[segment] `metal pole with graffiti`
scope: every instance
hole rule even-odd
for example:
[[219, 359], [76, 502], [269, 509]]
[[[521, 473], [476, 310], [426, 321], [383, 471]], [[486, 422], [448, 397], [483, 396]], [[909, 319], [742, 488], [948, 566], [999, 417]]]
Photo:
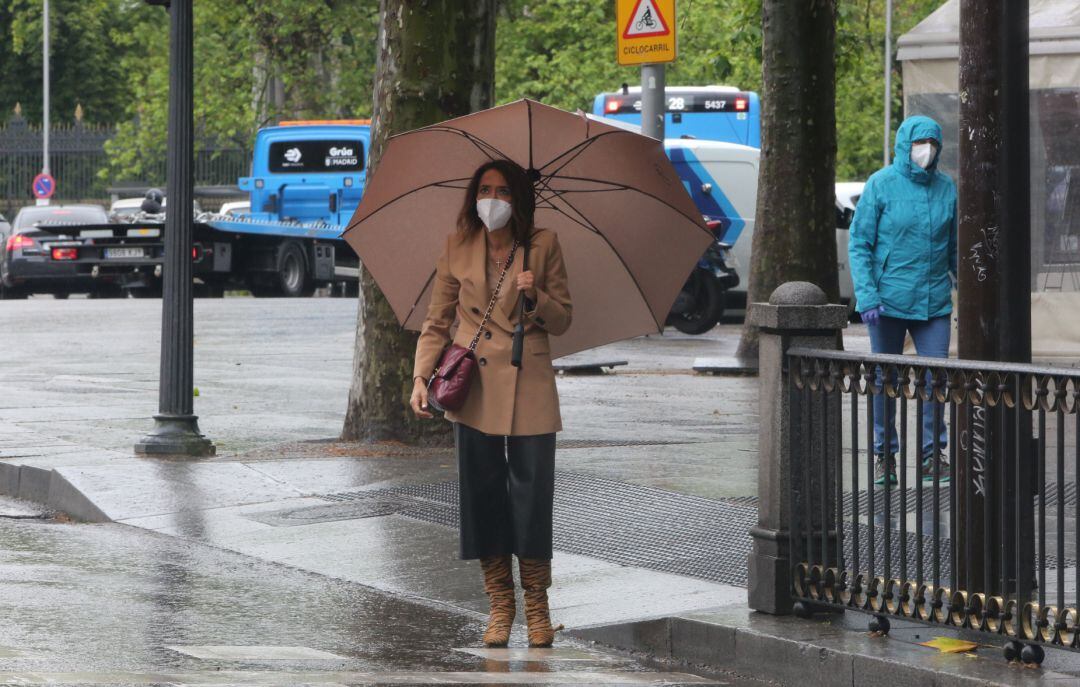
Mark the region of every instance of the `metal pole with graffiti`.
[[[1030, 190], [1028, 62], [1028, 0], [962, 0], [960, 10], [960, 97], [958, 244], [958, 352], [962, 359], [1030, 362]], [[966, 589], [981, 585], [988, 590], [1001, 586], [1000, 581], [1026, 577], [1030, 570], [1001, 571], [1004, 561], [1014, 560], [1013, 547], [1030, 545], [1027, 519], [1009, 520], [1010, 526], [1000, 535], [989, 525], [1005, 503], [1017, 503], [1016, 494], [1029, 495], [1033, 469], [1029, 436], [1019, 436], [1031, 422], [1017, 422], [1015, 427], [1003, 427], [989, 419], [987, 409], [969, 402], [957, 412], [959, 445], [956, 449], [958, 558], [954, 584]], [[952, 392], [980, 399], [995, 380], [987, 378]], [[1020, 388], [1004, 390], [1020, 394]]]

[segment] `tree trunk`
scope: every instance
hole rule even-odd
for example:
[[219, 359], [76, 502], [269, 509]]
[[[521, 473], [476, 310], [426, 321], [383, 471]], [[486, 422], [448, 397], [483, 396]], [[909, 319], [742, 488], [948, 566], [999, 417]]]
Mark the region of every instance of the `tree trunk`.
[[[764, 0], [762, 7], [763, 44], [762, 141], [756, 220], [753, 238], [747, 302], [749, 308], [756, 302], [765, 302], [777, 286], [788, 281], [809, 281], [822, 288], [832, 303], [839, 299], [836, 245], [835, 182], [836, 134], [835, 111], [835, 52], [836, 0], [807, 0], [799, 3], [786, 0]], [[740, 357], [757, 358], [757, 329], [746, 324], [738, 351]]]
[[[380, 24], [374, 98], [373, 135], [368, 158], [368, 175], [376, 173], [379, 157], [391, 135], [484, 109], [493, 105], [495, 0], [475, 0], [466, 4], [453, 0], [381, 0]], [[359, 307], [353, 374], [342, 440], [397, 440], [412, 443], [444, 443], [449, 435], [449, 423], [416, 419], [407, 404], [412, 387], [412, 367], [417, 335], [401, 328], [385, 298], [367, 271], [361, 269]]]

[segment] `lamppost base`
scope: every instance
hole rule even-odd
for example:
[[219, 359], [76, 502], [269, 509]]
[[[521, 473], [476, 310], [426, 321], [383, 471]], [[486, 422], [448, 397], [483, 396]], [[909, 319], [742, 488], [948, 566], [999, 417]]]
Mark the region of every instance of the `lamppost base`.
[[134, 446], [135, 454], [145, 456], [165, 456], [208, 457], [216, 454], [216, 446], [200, 432], [195, 415], [154, 415], [155, 425], [154, 429]]

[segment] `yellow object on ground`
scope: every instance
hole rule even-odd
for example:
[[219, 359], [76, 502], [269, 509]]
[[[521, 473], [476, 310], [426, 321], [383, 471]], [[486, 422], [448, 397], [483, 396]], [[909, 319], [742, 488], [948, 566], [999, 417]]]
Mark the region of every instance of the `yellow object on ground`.
[[963, 653], [973, 651], [978, 647], [978, 643], [947, 637], [937, 637], [926, 642], [921, 643], [919, 645], [937, 649], [943, 653]]

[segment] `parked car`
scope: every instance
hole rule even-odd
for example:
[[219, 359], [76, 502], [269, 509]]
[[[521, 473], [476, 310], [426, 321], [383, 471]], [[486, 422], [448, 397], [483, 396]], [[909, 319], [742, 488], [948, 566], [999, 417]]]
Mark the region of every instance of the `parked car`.
[[[118, 199], [111, 204], [109, 210], [109, 218], [117, 222], [130, 222], [135, 220], [141, 212], [142, 204], [145, 198], [141, 196], [139, 197]], [[197, 200], [193, 202], [194, 215], [197, 216], [203, 213], [201, 207]], [[167, 206], [167, 198], [164, 198], [161, 204], [162, 210]]]
[[250, 201], [234, 201], [222, 204], [217, 214], [221, 216], [236, 216], [250, 213], [251, 209]]
[[0, 249], [1, 251], [3, 246], [11, 232], [11, 225], [2, 213], [0, 213]]
[[[758, 149], [731, 143], [688, 139], [667, 139], [665, 143], [665, 151], [698, 208], [708, 220], [720, 222], [723, 230], [719, 235], [720, 241], [732, 245], [733, 265], [736, 270], [748, 270], [751, 263], [752, 236], [755, 226], [759, 155]], [[864, 182], [842, 182], [835, 184], [837, 213], [836, 243], [840, 301], [845, 304], [853, 299], [853, 288], [847, 256], [848, 229], [855, 206], [864, 187]], [[737, 312], [745, 306], [747, 283], [745, 279], [728, 291], [727, 312]]]
[[72, 292], [99, 293], [111, 292], [112, 285], [94, 279], [90, 271], [77, 264], [78, 253], [81, 245], [93, 237], [75, 239], [63, 233], [63, 227], [69, 225], [94, 225], [107, 224], [109, 220], [104, 208], [98, 204], [31, 206], [20, 209], [3, 244], [3, 253], [0, 262], [0, 296], [7, 298], [24, 297], [32, 293], [50, 293], [59, 298], [65, 298]]

